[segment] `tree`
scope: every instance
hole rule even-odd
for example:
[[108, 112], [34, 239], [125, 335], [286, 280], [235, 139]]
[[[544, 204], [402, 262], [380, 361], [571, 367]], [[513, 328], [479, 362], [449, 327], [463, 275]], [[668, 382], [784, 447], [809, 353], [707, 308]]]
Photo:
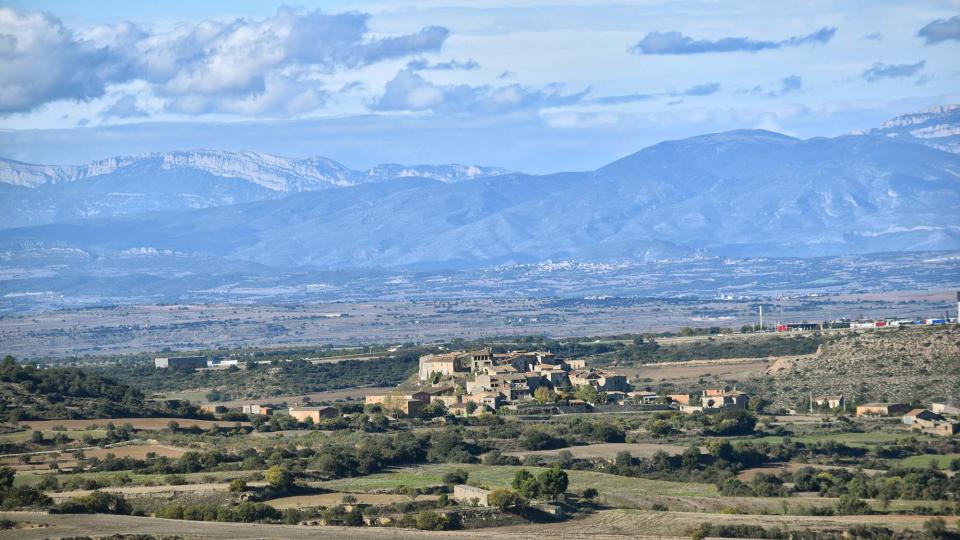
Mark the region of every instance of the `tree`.
[[237, 493], [245, 491], [247, 487], [247, 481], [241, 478], [236, 478], [230, 481], [229, 488], [229, 492]]
[[596, 498], [599, 494], [598, 489], [592, 488], [587, 488], [583, 491], [582, 495], [584, 499], [592, 500]]
[[274, 465], [267, 470], [265, 474], [265, 479], [271, 486], [282, 489], [287, 489], [293, 485], [293, 475], [285, 468], [279, 465]]
[[932, 517], [924, 522], [923, 525], [924, 535], [929, 538], [934, 539], [949, 538], [948, 534], [949, 534], [945, 520], [940, 517]]
[[42, 443], [44, 439], [44, 434], [40, 431], [36, 430], [31, 433], [31, 441], [36, 444], [38, 444]]
[[530, 499], [535, 499], [541, 496], [541, 485], [537, 478], [533, 476], [530, 472], [525, 469], [521, 469], [516, 472], [513, 480], [510, 485], [518, 493], [525, 498]]
[[0, 491], [10, 489], [13, 485], [16, 474], [12, 468], [3, 466], [5, 467], [0, 467]]
[[552, 400], [552, 393], [548, 387], [544, 386], [539, 386], [534, 393], [534, 399], [542, 405], [544, 405], [548, 402]]
[[520, 496], [514, 491], [507, 489], [498, 489], [489, 494], [488, 500], [489, 504], [503, 511], [509, 508], [517, 506], [520, 504], [521, 500]]
[[470, 401], [465, 404], [465, 408], [466, 412], [468, 415], [472, 415], [476, 410], [478, 406], [477, 403], [473, 402], [474, 401]]
[[842, 494], [837, 503], [835, 509], [838, 515], [862, 515], [872, 513], [869, 504], [855, 496], [848, 494]]
[[700, 451], [699, 446], [695, 443], [691, 443], [689, 447], [683, 452], [681, 459], [681, 464], [684, 469], [689, 470], [693, 470], [699, 462], [700, 456]]
[[469, 475], [467, 471], [460, 469], [458, 469], [444, 474], [442, 479], [444, 483], [448, 485], [461, 484], [465, 484], [467, 481]]
[[566, 492], [569, 482], [567, 473], [561, 469], [557, 464], [549, 469], [540, 473], [537, 477], [538, 483], [540, 484], [543, 495], [550, 496], [554, 501], [561, 495]]
[[575, 398], [597, 405], [602, 404], [606, 402], [606, 394], [599, 391], [591, 385], [585, 384], [577, 387], [575, 391]]

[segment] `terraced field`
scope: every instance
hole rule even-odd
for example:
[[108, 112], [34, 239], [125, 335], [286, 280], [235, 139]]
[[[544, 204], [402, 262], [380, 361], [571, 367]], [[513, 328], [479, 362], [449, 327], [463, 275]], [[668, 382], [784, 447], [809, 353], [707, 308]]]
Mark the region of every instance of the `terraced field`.
[[[339, 491], [368, 493], [393, 490], [401, 486], [423, 487], [441, 484], [444, 473], [460, 469], [469, 472], [469, 482], [493, 488], [508, 487], [516, 471], [523, 468], [535, 473], [545, 469], [533, 467], [439, 464], [397, 469], [392, 471], [363, 477], [342, 479], [320, 483], [323, 487]], [[677, 496], [719, 498], [715, 485], [709, 484], [686, 483], [622, 477], [602, 473], [585, 471], [568, 471], [570, 481], [569, 490], [581, 491], [587, 488], [596, 488], [602, 497], [632, 506], [640, 504], [652, 496]]]

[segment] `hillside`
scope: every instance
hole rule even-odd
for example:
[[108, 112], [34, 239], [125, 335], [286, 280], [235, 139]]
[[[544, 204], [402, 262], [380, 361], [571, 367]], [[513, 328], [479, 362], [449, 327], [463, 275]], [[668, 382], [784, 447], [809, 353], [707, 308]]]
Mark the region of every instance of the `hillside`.
[[9, 356], [0, 363], [0, 418], [9, 421], [32, 419], [64, 419], [158, 416], [171, 413], [188, 416], [197, 414], [192, 407], [175, 403], [163, 404], [148, 402], [142, 392], [131, 386], [117, 382], [109, 378], [78, 369], [68, 368], [38, 369], [31, 365], [19, 365]]
[[838, 340], [824, 343], [816, 357], [795, 363], [792, 367], [769, 376], [762, 382], [763, 394], [774, 400], [776, 406], [806, 409], [810, 394], [844, 394], [851, 402], [883, 401], [928, 403], [932, 400], [956, 400], [960, 394], [960, 329], [955, 326], [919, 328], [850, 334]]
[[14, 253], [29, 250], [78, 250], [107, 261], [131, 250], [152, 250], [252, 262], [275, 268], [331, 269], [365, 267], [481, 267], [496, 264], [550, 260], [622, 261], [694, 256], [704, 252], [724, 256], [809, 256], [894, 251], [960, 248], [960, 227], [943, 220], [960, 206], [960, 155], [884, 137], [854, 136], [801, 140], [766, 131], [747, 130], [702, 136], [653, 146], [593, 172], [540, 176], [508, 174], [454, 183], [412, 178], [295, 194], [279, 199], [179, 212], [153, 213], [0, 231], [0, 247]]

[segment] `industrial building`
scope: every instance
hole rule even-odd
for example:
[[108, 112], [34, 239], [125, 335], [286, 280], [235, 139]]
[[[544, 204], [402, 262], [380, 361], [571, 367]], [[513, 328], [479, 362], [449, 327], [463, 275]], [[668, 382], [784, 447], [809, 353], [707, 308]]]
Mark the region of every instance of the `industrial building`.
[[163, 357], [155, 358], [155, 368], [160, 369], [195, 369], [207, 367], [207, 358], [204, 356], [184, 356], [182, 357]]

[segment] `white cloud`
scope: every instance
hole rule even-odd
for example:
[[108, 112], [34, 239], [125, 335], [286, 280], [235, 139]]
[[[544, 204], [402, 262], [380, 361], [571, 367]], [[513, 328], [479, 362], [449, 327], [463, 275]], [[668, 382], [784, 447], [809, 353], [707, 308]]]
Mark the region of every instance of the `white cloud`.
[[589, 89], [574, 93], [565, 93], [561, 85], [553, 84], [538, 88], [529, 87], [517, 84], [498, 87], [487, 85], [474, 86], [468, 85], [438, 85], [424, 78], [412, 70], [404, 69], [386, 84], [384, 92], [372, 105], [376, 110], [391, 111], [419, 111], [430, 110], [435, 112], [456, 113], [501, 113], [524, 109], [536, 109], [574, 104], [582, 100], [587, 94]]
[[123, 77], [127, 68], [125, 60], [109, 48], [100, 47], [90, 41], [78, 38], [56, 18], [43, 13], [21, 13], [9, 8], [0, 8], [0, 114], [28, 111], [50, 101], [63, 99], [86, 100], [104, 95], [106, 85]]
[[145, 80], [154, 94], [167, 99], [168, 110], [193, 114], [215, 112], [290, 115], [309, 111], [323, 105], [327, 92], [323, 87], [322, 75], [440, 49], [450, 32], [434, 25], [411, 34], [371, 37], [367, 28], [368, 15], [356, 12], [337, 14], [281, 8], [273, 17], [258, 20], [238, 19], [231, 22], [206, 21], [195, 24], [182, 25], [164, 33], [151, 33], [128, 23], [91, 29], [82, 39], [51, 15], [0, 8], [0, 113], [25, 112], [49, 102], [66, 99], [82, 100], [102, 96], [109, 84]]

